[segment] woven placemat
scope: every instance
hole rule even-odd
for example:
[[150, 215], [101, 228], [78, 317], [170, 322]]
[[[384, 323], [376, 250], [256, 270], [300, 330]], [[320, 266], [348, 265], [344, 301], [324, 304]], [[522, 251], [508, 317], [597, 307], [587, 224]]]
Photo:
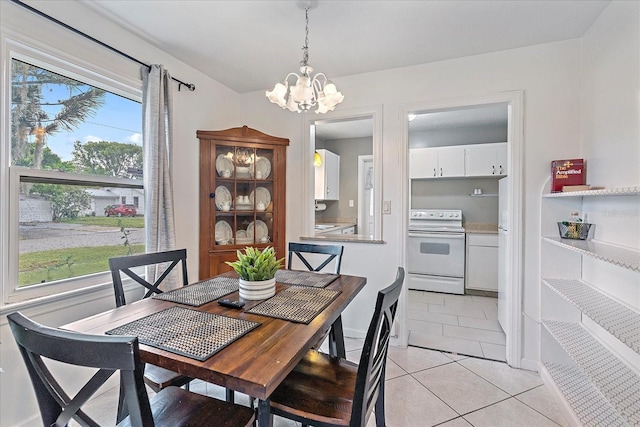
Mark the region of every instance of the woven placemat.
[[118, 335], [137, 336], [141, 343], [201, 361], [206, 360], [217, 352], [260, 325], [260, 323], [203, 312], [188, 308], [174, 306], [105, 332], [109, 335]]
[[277, 282], [283, 283], [291, 285], [315, 287], [321, 288], [325, 287], [339, 277], [339, 275], [306, 271], [288, 270], [277, 270], [275, 277]]
[[271, 298], [261, 303], [246, 312], [287, 320], [294, 322], [307, 324], [310, 322], [339, 295], [341, 291], [331, 290], [321, 288], [292, 286], [280, 292]]
[[239, 282], [238, 278], [218, 277], [188, 285], [181, 288], [159, 294], [154, 295], [153, 298], [175, 302], [196, 307], [215, 300], [234, 291], [238, 291], [239, 287]]

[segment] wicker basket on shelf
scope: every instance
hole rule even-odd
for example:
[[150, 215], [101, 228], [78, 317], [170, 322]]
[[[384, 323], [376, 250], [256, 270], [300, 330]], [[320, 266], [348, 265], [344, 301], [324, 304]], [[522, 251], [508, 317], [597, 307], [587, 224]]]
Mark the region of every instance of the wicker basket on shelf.
[[586, 240], [589, 236], [589, 232], [593, 224], [581, 222], [561, 221], [563, 222], [557, 222], [559, 231], [560, 237], [565, 239]]

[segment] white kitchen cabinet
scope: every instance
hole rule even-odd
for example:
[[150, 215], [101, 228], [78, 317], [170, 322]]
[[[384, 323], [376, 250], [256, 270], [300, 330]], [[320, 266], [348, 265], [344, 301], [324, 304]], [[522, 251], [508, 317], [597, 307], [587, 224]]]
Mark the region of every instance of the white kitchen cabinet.
[[498, 235], [493, 233], [489, 234], [479, 233], [467, 233], [466, 258], [466, 263], [467, 269], [465, 277], [466, 284], [465, 285], [467, 289], [483, 290], [497, 292], [498, 290]]
[[419, 179], [424, 178], [440, 178], [465, 177], [465, 154], [463, 146], [449, 146], [447, 147], [416, 148], [410, 150], [410, 174], [411, 178]]
[[340, 156], [334, 153], [324, 149], [318, 149], [317, 151], [321, 158], [322, 162], [321, 166], [315, 166], [315, 200], [339, 200], [339, 188], [340, 166]]
[[355, 234], [355, 226], [352, 226], [344, 228], [341, 230], [341, 234], [346, 235], [350, 235]]
[[[544, 193], [542, 199], [541, 226], [541, 248], [540, 339], [541, 376], [550, 389], [559, 395], [557, 399], [572, 425], [616, 425], [625, 426], [640, 425], [640, 335], [637, 330], [640, 323], [640, 225], [635, 216], [617, 213], [637, 211], [640, 201], [640, 186], [616, 189], [565, 193]], [[556, 222], [566, 220], [573, 211], [586, 212], [588, 222], [593, 222], [596, 226], [593, 240], [560, 239]]]
[[470, 145], [465, 146], [466, 167], [465, 176], [469, 177], [478, 176], [502, 176], [507, 175], [507, 142], [501, 143], [494, 143]]

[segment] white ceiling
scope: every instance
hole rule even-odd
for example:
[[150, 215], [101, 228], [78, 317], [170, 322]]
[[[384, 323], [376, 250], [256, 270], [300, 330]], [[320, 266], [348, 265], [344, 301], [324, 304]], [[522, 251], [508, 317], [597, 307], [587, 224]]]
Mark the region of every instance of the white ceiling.
[[[338, 1], [320, 0], [317, 6], [309, 12], [309, 64], [332, 78], [437, 61], [581, 37], [610, 1], [592, 0], [498, 0], [418, 0]], [[305, 25], [304, 12], [293, 0], [161, 0], [76, 0], [214, 79], [240, 93], [270, 89], [290, 72], [297, 71], [301, 59]], [[192, 82], [188, 75], [178, 75], [179, 80]], [[125, 52], [127, 46], [115, 46]], [[154, 58], [140, 58], [152, 63]], [[37, 7], [38, 1], [28, 1]]]

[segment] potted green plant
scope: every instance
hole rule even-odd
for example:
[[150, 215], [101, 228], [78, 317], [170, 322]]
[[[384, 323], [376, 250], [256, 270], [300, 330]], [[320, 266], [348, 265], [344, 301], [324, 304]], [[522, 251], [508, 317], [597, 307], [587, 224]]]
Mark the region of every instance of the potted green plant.
[[237, 260], [233, 262], [226, 262], [226, 264], [232, 267], [240, 277], [239, 288], [240, 298], [250, 300], [265, 299], [275, 295], [275, 272], [283, 266], [284, 258], [276, 259], [274, 247], [266, 247], [262, 251], [256, 248], [250, 247], [246, 247], [243, 254], [241, 250], [237, 251]]

